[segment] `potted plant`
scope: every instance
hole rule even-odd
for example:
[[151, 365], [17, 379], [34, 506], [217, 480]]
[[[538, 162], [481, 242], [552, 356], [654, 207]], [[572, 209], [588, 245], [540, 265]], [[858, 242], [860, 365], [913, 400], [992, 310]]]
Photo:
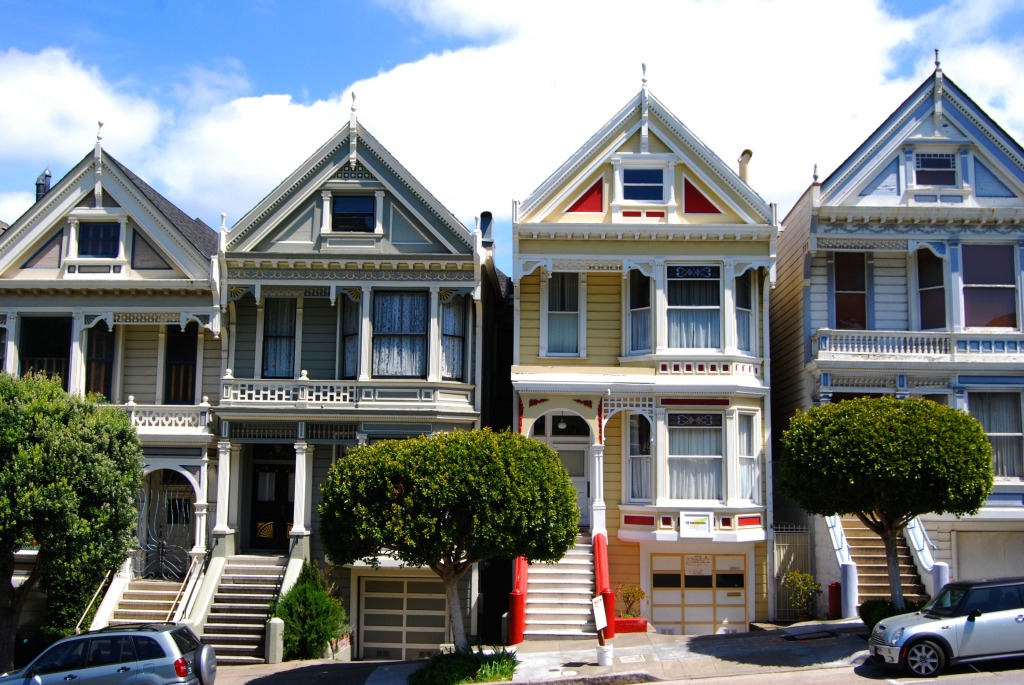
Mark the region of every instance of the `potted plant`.
[[645, 591], [636, 584], [619, 584], [615, 591], [615, 597], [624, 605], [620, 616], [615, 618], [615, 633], [647, 632], [647, 618], [640, 615], [640, 602], [647, 597]]
[[789, 605], [798, 612], [799, 619], [806, 620], [815, 618], [816, 614], [817, 595], [821, 594], [822, 588], [821, 584], [816, 582], [811, 574], [802, 572], [797, 568], [786, 572], [782, 579], [782, 586], [790, 591]]

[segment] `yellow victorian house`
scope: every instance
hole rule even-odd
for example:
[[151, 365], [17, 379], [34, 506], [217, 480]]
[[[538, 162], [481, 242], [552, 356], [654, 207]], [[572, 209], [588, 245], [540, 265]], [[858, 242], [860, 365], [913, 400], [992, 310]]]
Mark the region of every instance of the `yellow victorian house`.
[[[744, 151], [734, 172], [646, 89], [646, 79], [640, 92], [514, 210], [515, 339], [512, 378], [518, 406], [518, 431], [546, 442], [558, 452], [578, 489], [582, 528], [579, 547], [556, 571], [537, 564], [516, 580], [516, 592], [525, 596], [525, 635], [589, 633], [596, 629], [588, 594], [603, 593], [607, 602], [620, 584], [636, 584], [646, 592], [641, 611], [661, 633], [700, 634], [746, 631], [751, 621], [768, 618], [771, 514], [768, 462], [770, 420], [767, 298], [774, 279], [774, 253], [779, 230], [774, 207], [757, 195], [744, 180], [751, 153]], [[513, 600], [513, 641], [517, 618]]]

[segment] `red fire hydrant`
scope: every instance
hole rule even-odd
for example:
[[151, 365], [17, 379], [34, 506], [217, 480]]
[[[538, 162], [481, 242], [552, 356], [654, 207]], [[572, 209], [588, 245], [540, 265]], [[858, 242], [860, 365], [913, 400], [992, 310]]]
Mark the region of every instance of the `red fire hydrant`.
[[841, 585], [839, 582], [831, 582], [828, 587], [828, 618], [831, 620], [840, 619], [842, 610], [841, 608], [842, 604]]

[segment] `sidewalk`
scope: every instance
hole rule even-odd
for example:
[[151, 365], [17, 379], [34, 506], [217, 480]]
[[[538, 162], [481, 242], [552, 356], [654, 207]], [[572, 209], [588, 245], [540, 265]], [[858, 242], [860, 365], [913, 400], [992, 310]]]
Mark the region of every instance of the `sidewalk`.
[[[558, 680], [559, 685], [573, 683], [615, 685], [672, 680], [685, 681], [762, 673], [850, 666], [862, 662], [867, 656], [866, 630], [859, 620], [834, 622], [815, 622], [790, 627], [727, 635], [681, 636], [652, 633], [623, 633], [608, 642], [614, 646], [612, 666], [597, 666], [597, 640], [532, 640], [513, 647], [521, 662], [512, 681], [520, 683], [540, 683]], [[240, 685], [257, 681], [261, 685], [314, 685], [340, 682], [370, 685], [405, 685], [407, 676], [420, 667], [422, 662], [334, 662], [329, 659], [268, 665], [222, 667], [218, 670], [217, 685]]]

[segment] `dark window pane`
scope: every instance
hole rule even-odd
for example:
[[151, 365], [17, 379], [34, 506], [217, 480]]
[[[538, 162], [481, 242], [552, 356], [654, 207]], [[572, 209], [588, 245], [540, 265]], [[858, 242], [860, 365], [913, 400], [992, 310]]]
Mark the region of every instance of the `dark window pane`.
[[335, 196], [333, 200], [332, 208], [333, 212], [331, 226], [333, 231], [373, 231], [375, 227], [375, 198], [366, 196]]
[[740, 573], [718, 573], [716, 576], [716, 587], [720, 589], [725, 588], [744, 588], [744, 574]]
[[650, 278], [646, 276], [637, 270], [631, 270], [630, 273], [629, 285], [630, 307], [632, 309], [642, 308], [650, 306]]
[[59, 377], [63, 380], [64, 390], [68, 389], [68, 373], [71, 343], [71, 331], [72, 323], [70, 317], [63, 318], [26, 318], [21, 321], [21, 349], [20, 370], [22, 375], [36, 372], [40, 372], [52, 377]]
[[86, 222], [80, 224], [78, 230], [78, 256], [83, 257], [112, 258], [117, 257], [119, 250], [120, 223], [114, 222]]
[[166, 358], [164, 400], [165, 404], [193, 404], [195, 399], [195, 383], [198, 335], [198, 328], [196, 322], [190, 322], [183, 332], [179, 326], [173, 325], [168, 327], [166, 341]]
[[111, 396], [111, 384], [114, 349], [114, 333], [109, 330], [105, 321], [101, 321], [96, 326], [89, 330], [86, 364], [86, 391], [90, 393], [99, 393], [109, 400]]
[[964, 283], [974, 285], [1015, 285], [1015, 270], [1013, 246], [1009, 245], [963, 245], [962, 250], [964, 266]]
[[926, 290], [920, 293], [920, 308], [921, 328], [925, 330], [945, 328], [946, 324], [945, 313], [945, 291], [941, 288], [936, 289]]
[[929, 170], [919, 169], [916, 173], [916, 181], [917, 185], [939, 186], [955, 186], [955, 171], [937, 170]]
[[866, 330], [866, 296], [862, 293], [841, 293], [837, 292], [835, 296], [836, 314], [836, 328], [847, 330]]
[[656, 184], [661, 184], [663, 179], [663, 173], [661, 169], [632, 169], [628, 168], [623, 170], [623, 176], [624, 182], [629, 183]]
[[943, 260], [928, 249], [922, 249], [917, 251], [918, 283], [920, 288], [937, 287], [943, 286], [944, 282], [943, 270]]
[[866, 287], [865, 257], [863, 253], [837, 252], [834, 259], [835, 269], [835, 286], [837, 291], [864, 291]]
[[656, 201], [661, 202], [664, 196], [663, 185], [663, 179], [664, 175], [662, 169], [623, 169], [623, 198], [627, 200]]
[[675, 573], [653, 573], [653, 588], [681, 588], [681, 574], [677, 572]]
[[713, 576], [709, 575], [685, 575], [685, 588], [709, 588], [713, 587]]
[[1016, 327], [1016, 290], [1008, 288], [964, 288], [964, 296], [965, 324], [969, 327]]

